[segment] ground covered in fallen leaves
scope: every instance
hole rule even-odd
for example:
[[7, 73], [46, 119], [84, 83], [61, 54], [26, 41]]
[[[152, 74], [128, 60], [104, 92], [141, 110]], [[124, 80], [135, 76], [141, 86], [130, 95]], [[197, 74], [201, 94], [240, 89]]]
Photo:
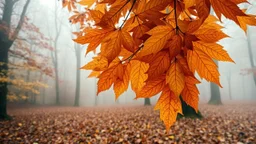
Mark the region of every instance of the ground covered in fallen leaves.
[[15, 118], [11, 121], [0, 122], [0, 143], [6, 143], [10, 144], [15, 143], [70, 143], [104, 143], [160, 143], [240, 143], [256, 144], [256, 104], [250, 104], [228, 104], [220, 106], [200, 105], [200, 109], [205, 118], [201, 120], [182, 119], [175, 123], [171, 128], [169, 134], [166, 133], [164, 125], [160, 120], [158, 111], [153, 111], [153, 107], [149, 106], [145, 107], [141, 106], [123, 106], [92, 108], [56, 107], [34, 107], [30, 108], [26, 107], [20, 108], [11, 108], [8, 113]]

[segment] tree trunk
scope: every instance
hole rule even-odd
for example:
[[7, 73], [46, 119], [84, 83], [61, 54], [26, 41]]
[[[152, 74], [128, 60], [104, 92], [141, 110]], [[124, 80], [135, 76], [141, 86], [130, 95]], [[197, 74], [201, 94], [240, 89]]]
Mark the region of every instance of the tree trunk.
[[77, 62], [76, 75], [76, 86], [75, 99], [74, 106], [79, 106], [80, 92], [80, 71], [81, 59], [81, 55], [80, 57], [81, 50], [79, 45], [75, 44], [76, 46], [76, 58]]
[[55, 63], [55, 84], [56, 98], [56, 105], [60, 105], [59, 94], [59, 80], [58, 69], [58, 65], [59, 64]]
[[[8, 93], [7, 82], [0, 82], [0, 120], [8, 119], [7, 110], [7, 95]], [[9, 49], [6, 45], [8, 44], [5, 42], [1, 41], [0, 58], [0, 71], [1, 77], [7, 77], [8, 67], [8, 49]]]
[[95, 79], [95, 101], [94, 105], [97, 106], [98, 105], [98, 101], [97, 90], [97, 79]]
[[[220, 93], [219, 86], [211, 82], [210, 85], [211, 93], [211, 97], [209, 101], [208, 100], [208, 104], [217, 105], [222, 105]], [[218, 61], [215, 61], [215, 62], [218, 67]]]
[[151, 105], [150, 98], [145, 98], [144, 101], [144, 105], [147, 106]]
[[[27, 75], [26, 82], [29, 82], [30, 80], [30, 70], [27, 70]], [[25, 96], [27, 96], [27, 100], [26, 98], [25, 103], [28, 103], [29, 101], [29, 92], [27, 90], [25, 93]], [[32, 100], [31, 99], [31, 101], [32, 101]]]
[[213, 83], [210, 83], [211, 91], [211, 97], [208, 103], [208, 104], [217, 105], [222, 105], [220, 93], [219, 86]]
[[228, 83], [229, 87], [228, 85], [229, 92], [229, 96], [230, 100], [232, 100], [231, 87], [231, 76], [229, 74], [228, 79]]
[[55, 87], [56, 101], [55, 100], [56, 105], [60, 105], [59, 92], [59, 81], [58, 66], [58, 61], [57, 46], [57, 37], [54, 42], [54, 49], [55, 47], [54, 54], [54, 58], [52, 56], [53, 60], [55, 58], [56, 59], [52, 61], [54, 61], [55, 77]]
[[[1, 29], [0, 32], [0, 73], [2, 73], [0, 76], [7, 77], [8, 75], [8, 52], [14, 41], [16, 39], [19, 32], [22, 26], [24, 17], [28, 7], [30, 0], [27, 0], [24, 6], [21, 14], [20, 19], [18, 22], [18, 26], [15, 28], [13, 38], [11, 41], [9, 38], [9, 30]], [[0, 82], [0, 120], [11, 119], [11, 117], [7, 115], [7, 95], [8, 93], [7, 82]], [[11, 23], [11, 19], [13, 12], [13, 7], [16, 1], [9, 0], [5, 0], [4, 9], [3, 7], [2, 15], [2, 19], [0, 20], [0, 24], [2, 27], [6, 27], [5, 26], [9, 29], [10, 29], [12, 25]]]
[[[256, 67], [255, 66], [253, 54], [252, 49], [251, 40], [249, 27], [248, 26], [247, 33], [247, 37], [248, 51], [250, 61], [251, 67], [252, 68]], [[256, 75], [253, 74], [254, 82], [256, 87]]]
[[[0, 54], [0, 77], [7, 77], [8, 79], [8, 53], [10, 46], [11, 48], [12, 42], [13, 41], [10, 41], [6, 38], [2, 32], [0, 32], [1, 39], [0, 40], [0, 47], [1, 45]], [[11, 119], [11, 117], [7, 115], [7, 103], [8, 87], [7, 88], [8, 83], [6, 82], [0, 82], [0, 120], [7, 120]]]
[[199, 118], [199, 119], [203, 118], [203, 117], [200, 112], [199, 110], [198, 113], [193, 109], [195, 108], [190, 107], [192, 106], [187, 105], [185, 101], [184, 102], [182, 98], [180, 95], [180, 99], [182, 104], [182, 109], [183, 115], [179, 114], [178, 113], [177, 119], [179, 119], [183, 117], [188, 118]]

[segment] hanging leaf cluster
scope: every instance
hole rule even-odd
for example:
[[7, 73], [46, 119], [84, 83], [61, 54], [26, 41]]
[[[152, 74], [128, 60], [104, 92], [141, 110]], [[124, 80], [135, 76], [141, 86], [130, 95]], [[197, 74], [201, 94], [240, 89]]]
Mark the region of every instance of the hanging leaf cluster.
[[[113, 86], [117, 98], [128, 89], [129, 83], [136, 94], [136, 98], [149, 98], [161, 92], [161, 95], [154, 109], [160, 109], [160, 118], [164, 121], [167, 131], [175, 121], [178, 113], [182, 113], [180, 97], [189, 105], [198, 111], [198, 99], [199, 92], [196, 86], [200, 82], [195, 76], [196, 72], [203, 79], [221, 86], [219, 79], [220, 74], [214, 60], [232, 62], [233, 61], [228, 54], [218, 42], [222, 39], [228, 37], [222, 30], [221, 21], [223, 16], [233, 21], [246, 31], [247, 25], [256, 25], [256, 19], [254, 15], [248, 15], [238, 7], [238, 4], [245, 3], [249, 3], [245, 0], [101, 0], [97, 1], [93, 0], [83, 0], [79, 1], [71, 0], [63, 0], [64, 5], [75, 15], [69, 19], [74, 23], [81, 23], [81, 29], [80, 34], [74, 41], [80, 44], [88, 44], [86, 54], [90, 52], [95, 52], [98, 47], [100, 50], [96, 57], [81, 69], [92, 70], [91, 76], [98, 77], [98, 93], [107, 90]], [[76, 11], [76, 7], [84, 7], [81, 12]], [[211, 9], [215, 11], [216, 17], [210, 13]]]

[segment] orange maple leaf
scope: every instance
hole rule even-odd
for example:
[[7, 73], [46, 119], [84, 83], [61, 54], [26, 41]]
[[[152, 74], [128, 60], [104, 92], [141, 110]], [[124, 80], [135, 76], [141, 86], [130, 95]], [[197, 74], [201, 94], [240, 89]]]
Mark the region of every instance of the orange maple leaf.
[[168, 132], [170, 128], [171, 125], [176, 121], [177, 115], [178, 113], [182, 114], [182, 110], [180, 98], [173, 93], [169, 88], [169, 86], [165, 86], [161, 95], [159, 99], [158, 100], [157, 104], [156, 104], [154, 109], [156, 110], [160, 109], [160, 119], [163, 120], [166, 126], [166, 131]]

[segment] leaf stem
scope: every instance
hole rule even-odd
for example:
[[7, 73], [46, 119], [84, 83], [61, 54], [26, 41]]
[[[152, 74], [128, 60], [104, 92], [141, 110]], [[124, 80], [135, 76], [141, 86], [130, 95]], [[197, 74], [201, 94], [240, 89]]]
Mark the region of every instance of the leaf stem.
[[178, 33], [178, 28], [179, 30], [178, 24], [177, 11], [177, 0], [174, 0], [174, 12], [175, 22], [176, 28], [175, 26], [176, 32], [177, 35]]

